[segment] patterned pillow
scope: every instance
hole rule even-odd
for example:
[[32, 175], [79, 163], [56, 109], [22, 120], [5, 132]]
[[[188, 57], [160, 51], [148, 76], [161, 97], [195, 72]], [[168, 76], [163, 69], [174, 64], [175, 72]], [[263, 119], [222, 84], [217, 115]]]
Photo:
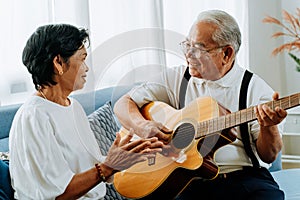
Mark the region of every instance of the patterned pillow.
[[95, 135], [97, 141], [103, 155], [106, 155], [109, 149], [115, 138], [115, 135], [119, 128], [114, 117], [113, 112], [110, 101], [108, 101], [102, 106], [88, 116], [90, 126]]
[[9, 160], [9, 152], [0, 152], [0, 160]]
[[[111, 106], [111, 102], [108, 101], [102, 106], [88, 116], [90, 126], [95, 135], [102, 154], [106, 155], [109, 149], [115, 138], [115, 135], [119, 128], [113, 114], [113, 110]], [[107, 184], [107, 192], [105, 197], [103, 198], [106, 200], [124, 200], [127, 199], [123, 197], [116, 192], [114, 188], [113, 184]]]

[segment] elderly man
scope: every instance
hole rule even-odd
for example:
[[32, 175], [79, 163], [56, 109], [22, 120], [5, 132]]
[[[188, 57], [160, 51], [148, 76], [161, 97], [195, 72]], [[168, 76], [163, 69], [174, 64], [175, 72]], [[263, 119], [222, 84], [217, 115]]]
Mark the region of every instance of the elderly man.
[[156, 83], [145, 83], [135, 88], [121, 98], [115, 106], [114, 110], [123, 126], [128, 129], [132, 128], [143, 138], [156, 136], [167, 144], [170, 136], [168, 128], [159, 122], [152, 120], [148, 120], [139, 112], [142, 106], [152, 101], [162, 101], [177, 109], [187, 105], [199, 97], [208, 96], [215, 100], [230, 112], [235, 112], [247, 107], [252, 107], [255, 120], [248, 123], [246, 129], [244, 125], [236, 127], [236, 139], [221, 147], [214, 153], [214, 159], [220, 169], [218, 175], [211, 180], [203, 179], [194, 179], [176, 198], [181, 199], [193, 199], [197, 196], [202, 199], [260, 199], [267, 200], [284, 199], [284, 195], [268, 171], [271, 162], [275, 160], [282, 147], [282, 121], [287, 115], [286, 111], [278, 107], [272, 108], [262, 103], [278, 99], [278, 94], [260, 77], [239, 66], [235, 60], [241, 43], [241, 34], [237, 23], [234, 18], [225, 12], [217, 10], [202, 11], [192, 26], [186, 40], [180, 43], [187, 62], [187, 66], [181, 66], [168, 69]]

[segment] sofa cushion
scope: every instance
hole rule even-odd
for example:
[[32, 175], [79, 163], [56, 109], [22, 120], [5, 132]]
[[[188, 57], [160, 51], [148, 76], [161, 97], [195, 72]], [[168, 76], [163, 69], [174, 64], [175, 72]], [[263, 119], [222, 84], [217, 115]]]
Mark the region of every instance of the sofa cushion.
[[[110, 101], [108, 101], [102, 106], [98, 108], [98, 109], [88, 116], [90, 126], [95, 135], [102, 154], [106, 155], [109, 149], [115, 138], [115, 134], [119, 129], [115, 120], [113, 112]], [[115, 190], [113, 184], [108, 184], [107, 187], [107, 191], [106, 195], [104, 199], [107, 200], [122, 200], [126, 198], [121, 197]]]

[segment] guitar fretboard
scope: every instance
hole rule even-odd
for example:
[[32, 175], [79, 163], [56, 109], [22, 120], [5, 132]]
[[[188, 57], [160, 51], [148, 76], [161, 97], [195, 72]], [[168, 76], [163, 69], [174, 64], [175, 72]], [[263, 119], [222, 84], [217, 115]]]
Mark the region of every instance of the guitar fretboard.
[[[255, 113], [254, 106], [236, 112], [227, 114], [219, 117], [213, 118], [209, 120], [200, 122], [198, 124], [198, 128], [196, 136], [196, 138], [212, 133], [219, 132], [225, 129], [231, 128], [244, 123], [256, 120], [257, 118]], [[264, 103], [264, 104], [268, 106], [273, 110], [277, 107], [279, 107], [285, 110], [299, 105], [300, 103], [300, 93], [296, 93], [296, 94], [281, 98], [277, 100]]]

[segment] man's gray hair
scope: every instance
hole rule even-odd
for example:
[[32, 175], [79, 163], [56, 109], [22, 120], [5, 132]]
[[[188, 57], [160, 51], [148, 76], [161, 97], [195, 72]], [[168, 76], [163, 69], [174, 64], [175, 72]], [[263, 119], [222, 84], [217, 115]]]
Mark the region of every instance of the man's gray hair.
[[241, 33], [238, 25], [236, 21], [232, 16], [225, 12], [220, 10], [209, 10], [207, 11], [201, 12], [198, 16], [196, 22], [193, 24], [196, 24], [200, 22], [209, 22], [214, 24], [218, 27], [212, 36], [212, 39], [221, 46], [229, 44], [232, 45], [235, 51], [235, 55], [238, 52], [241, 44]]

